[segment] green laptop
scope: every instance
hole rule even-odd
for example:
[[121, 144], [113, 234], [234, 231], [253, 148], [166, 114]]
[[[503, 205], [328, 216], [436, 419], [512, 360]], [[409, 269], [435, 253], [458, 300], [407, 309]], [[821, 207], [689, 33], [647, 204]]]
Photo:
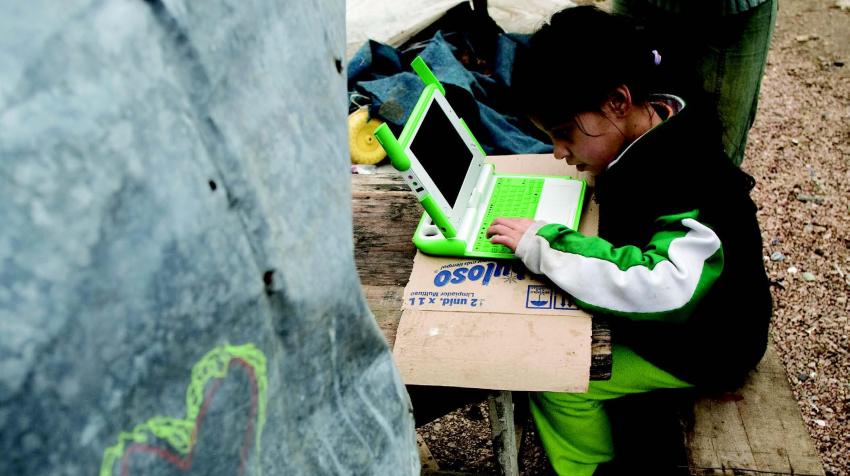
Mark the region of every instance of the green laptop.
[[445, 90], [421, 58], [417, 57], [411, 65], [426, 85], [399, 138], [395, 137], [385, 123], [375, 130], [375, 137], [387, 152], [394, 168], [399, 171], [426, 211], [413, 236], [414, 245], [423, 252], [432, 255], [485, 258], [516, 258], [506, 246], [490, 244], [485, 232], [494, 218], [501, 217], [521, 217], [563, 224], [576, 229], [579, 221], [586, 185], [584, 181], [566, 177], [496, 174], [493, 165], [485, 163], [486, 155], [464, 122], [452, 109], [445, 97]]

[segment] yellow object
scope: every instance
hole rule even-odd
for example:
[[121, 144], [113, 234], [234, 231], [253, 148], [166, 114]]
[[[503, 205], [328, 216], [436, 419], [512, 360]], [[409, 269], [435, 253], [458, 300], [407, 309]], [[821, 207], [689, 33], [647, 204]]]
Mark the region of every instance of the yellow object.
[[374, 136], [374, 130], [384, 122], [374, 118], [369, 119], [368, 109], [363, 107], [349, 115], [348, 121], [350, 154], [352, 163], [369, 165], [376, 164], [386, 157], [386, 152], [378, 142]]

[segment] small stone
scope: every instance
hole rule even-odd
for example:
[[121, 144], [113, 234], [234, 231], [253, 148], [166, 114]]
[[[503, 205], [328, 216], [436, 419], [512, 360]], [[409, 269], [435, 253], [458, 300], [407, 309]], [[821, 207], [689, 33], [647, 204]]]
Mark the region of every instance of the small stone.
[[434, 432], [438, 432], [442, 430], [442, 425], [439, 423], [435, 423], [432, 428]]
[[813, 202], [818, 204], [822, 204], [824, 202], [824, 198], [820, 196], [808, 194], [799, 193], [796, 197], [799, 201], [804, 202]]
[[825, 427], [826, 425], [826, 421], [821, 419], [816, 419], [815, 418], [814, 423], [821, 427]]
[[774, 251], [770, 256], [770, 260], [774, 262], [780, 262], [785, 260], [785, 256], [780, 252], [778, 251]]
[[798, 373], [797, 377], [800, 382], [804, 382], [804, 381], [808, 380], [809, 376], [808, 374], [804, 372], [799, 372], [801, 373]]
[[798, 139], [794, 138], [792, 138], [791, 141], [792, 144], [796, 146], [800, 143]]
[[808, 41], [812, 38], [808, 35], [799, 35], [795, 37], [795, 40], [799, 43], [803, 43]]
[[816, 279], [815, 275], [813, 273], [809, 272], [805, 272], [800, 276], [806, 281], [815, 281]]
[[837, 0], [835, 6], [840, 9], [844, 11], [850, 11], [850, 0]]
[[450, 442], [446, 445], [450, 448], [457, 448], [457, 446], [454, 442]]
[[787, 271], [790, 274], [795, 274], [799, 271], [798, 270], [796, 267], [792, 266], [788, 268]]

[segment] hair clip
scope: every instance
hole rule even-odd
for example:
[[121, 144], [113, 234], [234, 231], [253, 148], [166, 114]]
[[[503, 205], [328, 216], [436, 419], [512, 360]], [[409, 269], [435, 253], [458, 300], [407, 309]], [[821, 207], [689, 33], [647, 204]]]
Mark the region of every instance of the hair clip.
[[661, 60], [661, 56], [658, 50], [652, 50], [651, 53], [653, 54], [654, 62], [654, 63], [656, 66], [660, 64]]

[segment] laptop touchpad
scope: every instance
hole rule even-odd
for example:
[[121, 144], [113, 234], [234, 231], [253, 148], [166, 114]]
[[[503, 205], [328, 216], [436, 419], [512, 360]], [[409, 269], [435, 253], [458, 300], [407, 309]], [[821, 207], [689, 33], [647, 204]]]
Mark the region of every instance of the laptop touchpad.
[[543, 188], [537, 210], [535, 216], [535, 220], [542, 220], [551, 223], [557, 223], [572, 226], [580, 197], [582, 182], [574, 180], [546, 179]]

